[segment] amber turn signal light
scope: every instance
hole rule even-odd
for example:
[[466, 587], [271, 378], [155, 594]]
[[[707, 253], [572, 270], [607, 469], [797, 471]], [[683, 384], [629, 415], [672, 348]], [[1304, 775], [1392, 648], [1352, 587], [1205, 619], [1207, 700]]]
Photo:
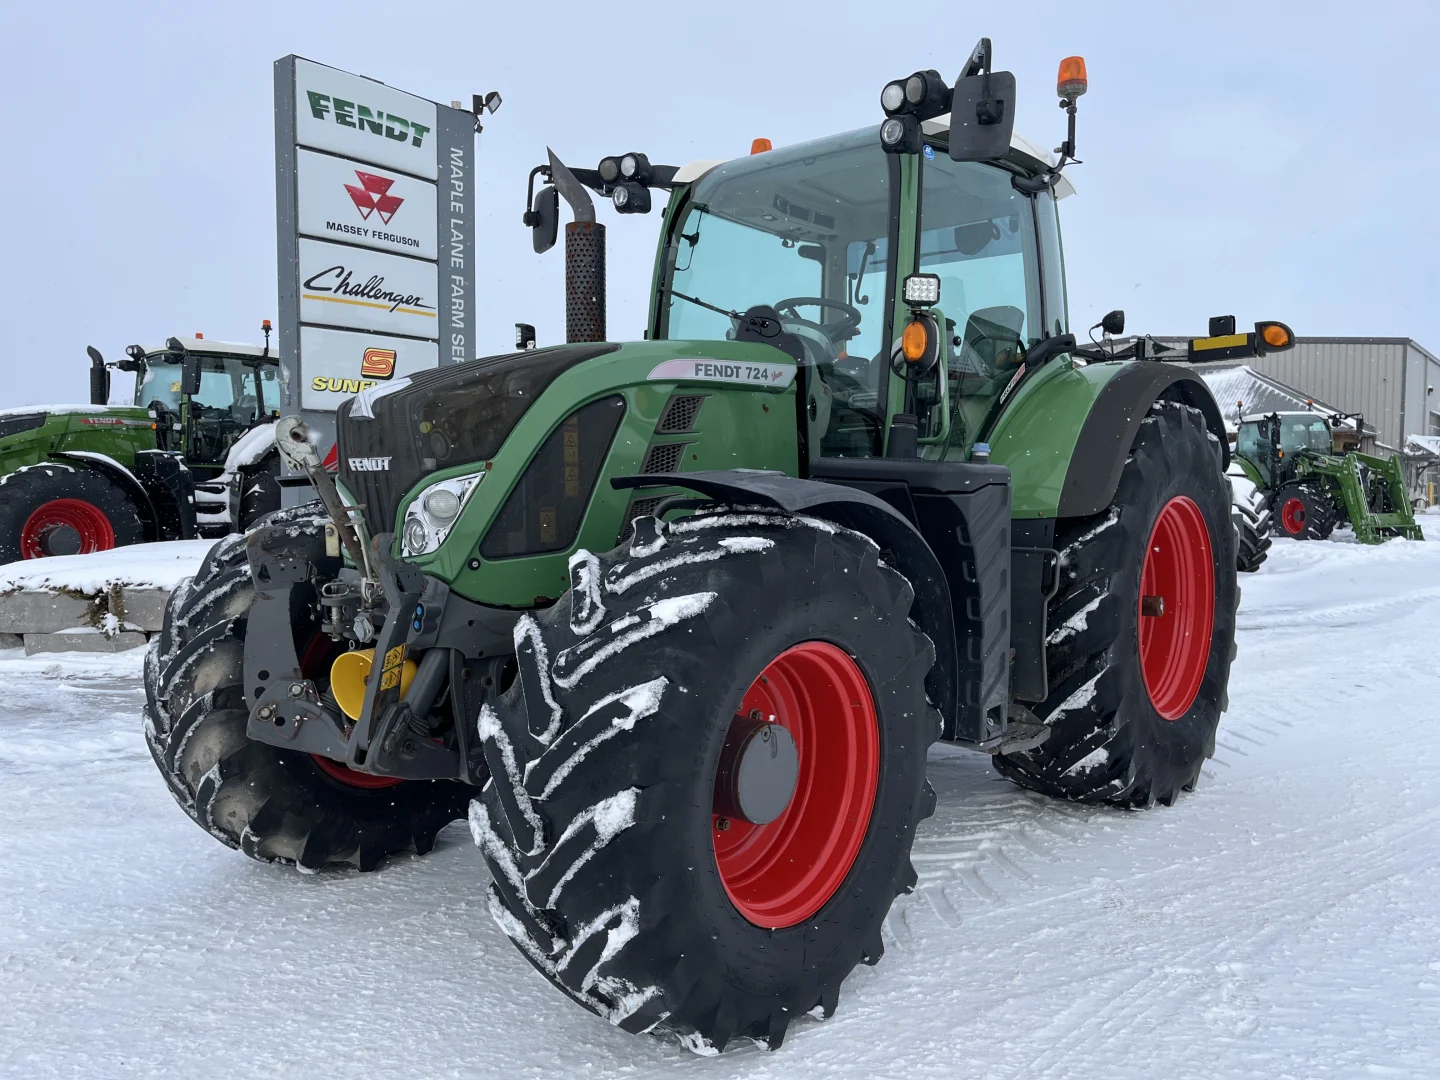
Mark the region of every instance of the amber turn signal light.
[[924, 322], [917, 319], [907, 324], [902, 334], [901, 347], [904, 358], [909, 362], [918, 362], [925, 356], [928, 348], [928, 335], [927, 328]]
[[1279, 349], [1288, 347], [1294, 342], [1290, 330], [1282, 324], [1276, 323], [1261, 324], [1260, 336], [1268, 346]]
[[1061, 60], [1057, 78], [1057, 93], [1060, 98], [1073, 99], [1085, 93], [1089, 87], [1084, 57], [1072, 56]]
[[772, 141], [768, 138], [760, 137], [752, 140], [750, 154], [755, 155], [766, 152], [771, 151], [773, 147]]

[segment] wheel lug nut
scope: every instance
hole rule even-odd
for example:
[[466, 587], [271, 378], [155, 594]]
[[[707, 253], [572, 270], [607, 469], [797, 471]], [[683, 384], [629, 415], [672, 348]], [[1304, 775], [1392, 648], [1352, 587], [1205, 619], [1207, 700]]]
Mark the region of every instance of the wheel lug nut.
[[722, 817], [717, 818], [715, 825], [716, 830], [720, 832], [724, 832], [729, 830], [731, 824], [728, 818], [722, 816]]

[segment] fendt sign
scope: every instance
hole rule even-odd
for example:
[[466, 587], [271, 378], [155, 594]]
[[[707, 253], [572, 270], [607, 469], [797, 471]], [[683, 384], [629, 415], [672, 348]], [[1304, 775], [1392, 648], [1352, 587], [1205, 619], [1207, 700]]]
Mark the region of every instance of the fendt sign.
[[304, 412], [310, 428], [324, 439], [323, 452], [333, 440], [333, 410], [359, 390], [475, 356], [473, 163], [476, 123], [473, 114], [398, 91], [379, 82], [289, 55], [275, 63], [275, 92], [279, 329], [283, 410]]

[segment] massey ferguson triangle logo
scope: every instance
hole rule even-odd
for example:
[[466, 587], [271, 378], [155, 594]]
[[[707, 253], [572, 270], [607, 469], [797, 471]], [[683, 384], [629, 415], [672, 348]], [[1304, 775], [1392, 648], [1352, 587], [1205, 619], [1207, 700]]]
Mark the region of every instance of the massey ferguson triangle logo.
[[395, 181], [391, 178], [356, 170], [356, 174], [361, 186], [346, 184], [345, 187], [364, 220], [368, 220], [372, 211], [379, 216], [382, 223], [388, 225], [404, 200], [400, 197], [387, 194]]

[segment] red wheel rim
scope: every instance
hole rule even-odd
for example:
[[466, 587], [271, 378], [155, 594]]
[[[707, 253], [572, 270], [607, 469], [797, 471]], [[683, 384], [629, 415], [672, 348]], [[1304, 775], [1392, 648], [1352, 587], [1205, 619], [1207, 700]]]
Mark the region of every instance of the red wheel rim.
[[67, 534], [78, 537], [79, 548], [73, 554], [86, 554], [115, 548], [114, 530], [109, 519], [99, 508], [81, 499], [63, 498], [44, 503], [30, 514], [21, 530], [21, 550], [23, 559], [50, 557], [56, 553], [52, 549], [52, 542]]
[[[353, 770], [342, 763], [321, 755], [311, 754], [311, 758], [324, 773], [339, 782], [355, 788], [370, 790], [388, 788], [405, 782], [402, 778], [383, 776]], [[301, 659], [301, 671], [304, 677], [320, 683], [328, 678], [330, 667], [338, 653], [344, 651], [344, 646], [323, 634], [317, 633], [310, 641]]]
[[769, 721], [785, 728], [794, 740], [800, 764], [794, 794], [782, 815], [764, 826], [732, 819], [722, 832], [720, 818], [712, 813], [712, 833], [717, 866], [727, 895], [743, 916], [754, 925], [776, 929], [793, 926], [816, 914], [837, 891], [853, 865], [867, 831], [877, 789], [880, 755], [878, 722], [873, 698], [863, 672], [848, 654], [830, 643], [810, 641], [789, 648], [770, 662], [745, 693], [738, 712], [745, 716], [758, 709]]
[[1306, 515], [1304, 502], [1298, 497], [1292, 496], [1285, 501], [1281, 509], [1281, 518], [1282, 526], [1289, 535], [1296, 536], [1300, 535], [1305, 531]]
[[1214, 566], [1208, 528], [1199, 507], [1191, 499], [1181, 496], [1173, 498], [1161, 509], [1150, 536], [1142, 569], [1139, 612], [1139, 651], [1144, 683], [1154, 708], [1165, 720], [1177, 720], [1189, 710], [1199, 691], [1209, 659], [1215, 603]]

